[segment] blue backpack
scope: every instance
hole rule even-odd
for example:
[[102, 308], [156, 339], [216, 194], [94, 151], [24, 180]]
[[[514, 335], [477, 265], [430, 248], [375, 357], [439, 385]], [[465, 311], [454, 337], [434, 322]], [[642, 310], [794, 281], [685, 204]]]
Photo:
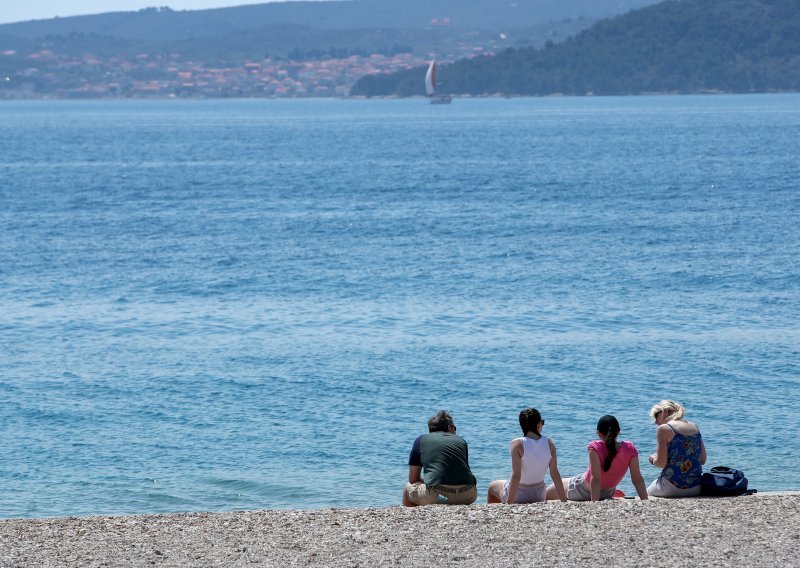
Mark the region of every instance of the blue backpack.
[[743, 471], [723, 466], [717, 466], [702, 474], [701, 483], [702, 488], [701, 495], [706, 496], [735, 496], [755, 492], [755, 490], [748, 491], [748, 481]]

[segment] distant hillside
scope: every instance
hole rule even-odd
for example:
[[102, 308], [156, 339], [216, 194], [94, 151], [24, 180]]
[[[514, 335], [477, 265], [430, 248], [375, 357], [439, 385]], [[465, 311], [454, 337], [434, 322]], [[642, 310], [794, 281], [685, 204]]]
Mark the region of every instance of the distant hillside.
[[32, 47], [36, 43], [28, 38], [24, 38], [0, 33], [0, 52], [8, 50], [26, 50]]
[[[541, 49], [509, 49], [495, 56], [463, 60], [440, 68], [439, 77], [447, 92], [454, 94], [546, 95], [551, 94], [626, 94], [652, 92], [692, 92], [715, 91], [746, 92], [780, 90], [800, 90], [800, 4], [795, 0], [669, 0], [597, 24], [560, 44], [551, 44]], [[373, 96], [399, 95], [406, 96], [422, 94], [424, 67], [388, 75], [365, 76], [354, 85], [351, 94]]]
[[447, 62], [479, 54], [500, 52], [510, 47], [539, 47], [548, 42], [560, 42], [593, 24], [599, 17], [650, 4], [656, 0], [331, 0], [279, 2], [202, 11], [174, 11], [168, 8], [149, 8], [134, 12], [120, 12], [0, 25], [0, 99], [54, 97], [86, 98], [109, 97], [244, 97], [345, 96], [358, 78], [367, 74], [413, 68], [434, 55]]
[[371, 29], [332, 30], [317, 30], [303, 26], [288, 24], [281, 24], [273, 26], [248, 30], [205, 38], [195, 38], [159, 44], [160, 52], [178, 52], [195, 60], [210, 63], [222, 61], [235, 62], [258, 60], [268, 57], [301, 61], [328, 57], [335, 58], [344, 58], [354, 54], [367, 55], [378, 53], [386, 55], [417, 52], [425, 53], [429, 51], [454, 53], [459, 43], [468, 43], [472, 45], [493, 46], [497, 44], [495, 33], [466, 30]]
[[476, 52], [497, 52], [509, 47], [542, 46], [547, 40], [560, 41], [586, 28], [600, 17], [654, 2], [649, 0], [471, 0], [330, 0], [277, 2], [200, 11], [174, 11], [168, 8], [149, 8], [133, 12], [116, 12], [0, 25], [0, 52], [15, 51], [14, 60], [0, 58], [0, 69], [23, 66], [25, 58], [44, 50], [59, 55], [127, 58], [141, 54], [168, 56], [204, 64], [231, 63], [270, 58], [304, 60], [327, 57], [345, 57], [349, 54], [387, 54], [405, 52], [427, 57], [431, 52], [446, 60], [454, 60]]
[[105, 58], [117, 57], [130, 58], [140, 54], [177, 56], [179, 60], [202, 64], [239, 63], [267, 58], [304, 61], [329, 57], [340, 58], [353, 54], [369, 55], [376, 54], [413, 53], [426, 58], [431, 52], [446, 60], [460, 59], [477, 51], [499, 52], [509, 47], [541, 46], [548, 40], [561, 41], [590, 25], [591, 21], [574, 20], [531, 25], [501, 34], [493, 31], [445, 27], [422, 28], [381, 28], [317, 29], [295, 24], [279, 24], [245, 29], [208, 36], [198, 36], [158, 41], [133, 38], [122, 38], [96, 33], [72, 32], [66, 35], [54, 35], [32, 38], [0, 34], [0, 53], [14, 51], [14, 57], [0, 57], [0, 73], [14, 61], [23, 67], [30, 56], [43, 51], [78, 58], [89, 55]]
[[378, 0], [327, 0], [278, 2], [208, 10], [178, 11], [161, 8], [150, 8], [134, 12], [121, 12], [33, 21], [0, 25], [0, 34], [37, 38], [53, 35], [68, 35], [72, 33], [98, 34], [120, 38], [165, 41], [221, 35], [282, 24], [293, 24], [321, 30], [341, 29], [398, 28], [427, 29], [434, 25], [456, 28], [501, 31], [559, 20], [583, 18], [592, 20], [618, 14], [653, 3], [658, 0]]

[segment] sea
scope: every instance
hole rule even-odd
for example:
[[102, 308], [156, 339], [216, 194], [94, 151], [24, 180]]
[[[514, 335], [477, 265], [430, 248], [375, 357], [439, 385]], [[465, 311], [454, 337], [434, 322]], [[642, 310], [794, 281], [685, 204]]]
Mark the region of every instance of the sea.
[[[541, 411], [564, 478], [584, 472], [599, 416], [613, 413], [641, 453], [642, 472], [648, 482], [659, 474], [645, 459], [656, 448], [649, 408], [664, 397], [679, 401], [702, 430], [710, 466], [739, 467], [758, 491], [798, 490], [800, 392], [800, 94], [457, 99], [450, 105], [430, 105], [426, 100], [136, 100], [0, 102], [0, 517], [24, 517], [299, 508], [380, 507], [399, 504], [412, 442], [439, 408], [449, 410], [466, 441], [483, 502], [488, 482], [510, 474], [509, 443], [519, 434], [518, 413], [531, 405]], [[634, 493], [628, 477], [620, 489]]]

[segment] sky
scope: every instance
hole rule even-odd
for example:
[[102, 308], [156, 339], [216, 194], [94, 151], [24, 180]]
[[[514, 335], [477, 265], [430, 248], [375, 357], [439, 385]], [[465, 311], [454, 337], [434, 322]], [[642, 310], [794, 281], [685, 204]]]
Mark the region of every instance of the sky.
[[264, 3], [271, 0], [0, 0], [0, 23], [6, 23], [37, 19], [46, 19], [50, 18], [118, 11], [133, 11], [148, 7], [160, 7], [167, 6], [175, 10], [194, 10]]

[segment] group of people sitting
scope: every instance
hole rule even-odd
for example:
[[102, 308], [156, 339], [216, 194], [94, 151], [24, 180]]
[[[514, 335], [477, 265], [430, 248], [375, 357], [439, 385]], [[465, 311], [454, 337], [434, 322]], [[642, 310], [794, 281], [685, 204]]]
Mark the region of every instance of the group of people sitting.
[[[610, 415], [601, 416], [597, 424], [597, 438], [588, 443], [588, 469], [577, 476], [563, 479], [558, 469], [556, 447], [552, 440], [542, 434], [545, 422], [537, 408], [528, 408], [520, 412], [519, 421], [523, 435], [510, 443], [511, 479], [493, 481], [488, 486], [487, 503], [534, 503], [548, 500], [595, 501], [615, 497], [617, 486], [628, 472], [640, 499], [645, 500], [650, 496], [671, 498], [698, 496], [701, 490], [702, 467], [706, 460], [706, 452], [699, 429], [693, 422], [686, 420], [684, 407], [674, 401], [663, 400], [650, 409], [650, 415], [657, 426], [657, 451], [649, 456], [649, 463], [661, 469], [660, 475], [647, 487], [641, 473], [637, 450], [632, 442], [619, 440], [620, 426], [616, 418]], [[420, 436], [414, 441], [409, 458], [409, 478], [403, 494], [403, 505], [410, 506], [437, 504], [471, 504], [477, 499], [477, 482], [469, 466], [467, 443], [457, 432], [451, 414], [441, 410], [428, 421], [429, 433]], [[549, 472], [553, 484], [545, 486], [545, 475]]]

